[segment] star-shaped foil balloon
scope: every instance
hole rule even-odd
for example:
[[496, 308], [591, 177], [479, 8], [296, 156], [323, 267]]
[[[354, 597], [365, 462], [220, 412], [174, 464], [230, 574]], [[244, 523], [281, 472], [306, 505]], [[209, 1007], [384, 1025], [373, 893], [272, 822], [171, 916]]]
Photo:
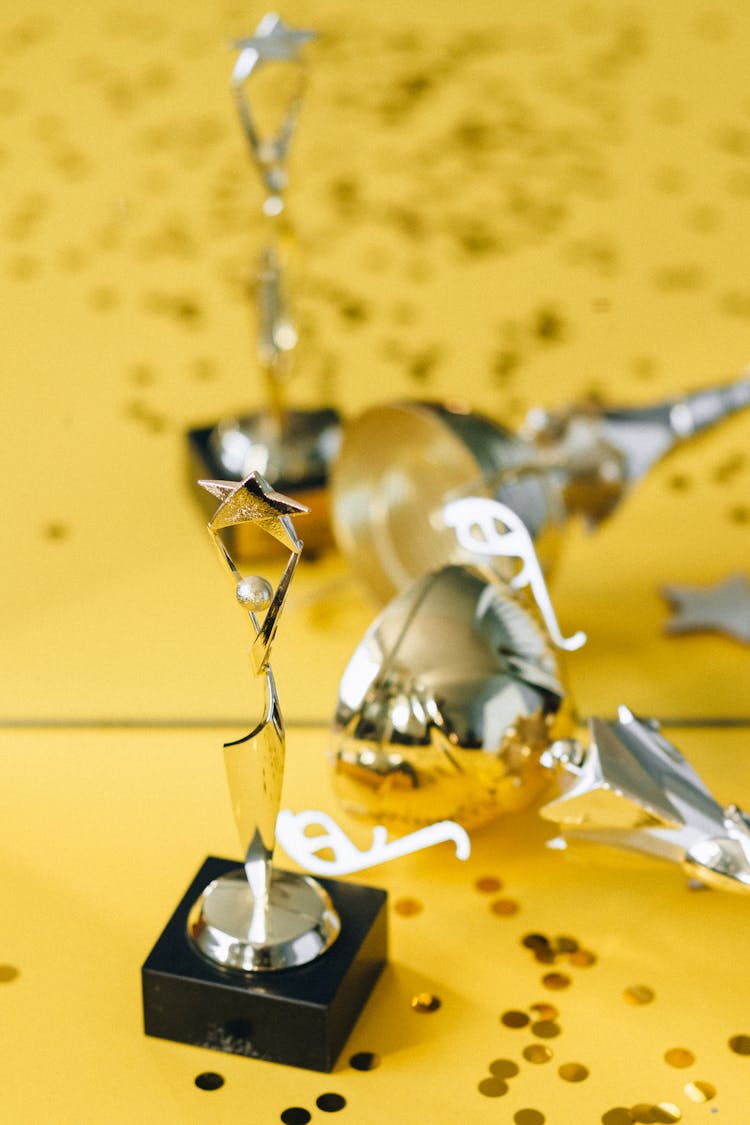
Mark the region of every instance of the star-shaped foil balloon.
[[674, 616], [665, 624], [665, 632], [674, 635], [695, 632], [718, 632], [750, 645], [750, 585], [744, 575], [736, 574], [712, 586], [703, 587], [683, 585], [669, 585], [662, 587], [661, 592], [664, 597], [674, 608]]

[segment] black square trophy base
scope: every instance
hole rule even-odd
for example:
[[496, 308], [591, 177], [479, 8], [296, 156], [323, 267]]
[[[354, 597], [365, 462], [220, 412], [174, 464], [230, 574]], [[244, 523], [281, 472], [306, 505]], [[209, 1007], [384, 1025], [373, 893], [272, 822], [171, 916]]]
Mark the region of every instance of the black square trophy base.
[[208, 856], [142, 967], [144, 1026], [148, 1035], [318, 1071], [330, 1072], [387, 960], [386, 891], [322, 878], [317, 880], [329, 894], [341, 921], [341, 932], [330, 948], [316, 960], [306, 965], [284, 970], [247, 974], [215, 967], [194, 949], [187, 935], [187, 920], [191, 907], [212, 880], [238, 867], [237, 862]]

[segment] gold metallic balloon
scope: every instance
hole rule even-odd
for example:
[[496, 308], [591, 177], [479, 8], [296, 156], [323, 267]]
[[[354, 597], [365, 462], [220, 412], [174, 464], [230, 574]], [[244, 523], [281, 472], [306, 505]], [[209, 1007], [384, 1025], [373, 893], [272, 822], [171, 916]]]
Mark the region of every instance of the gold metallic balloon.
[[453, 564], [417, 580], [387, 605], [368, 630], [351, 659], [342, 678], [336, 715], [332, 759], [334, 789], [348, 812], [365, 816], [399, 833], [444, 819], [452, 819], [469, 828], [504, 813], [525, 807], [537, 797], [550, 778], [538, 759], [552, 739], [570, 731], [571, 725], [557, 661], [544, 630], [517, 597], [486, 570]]

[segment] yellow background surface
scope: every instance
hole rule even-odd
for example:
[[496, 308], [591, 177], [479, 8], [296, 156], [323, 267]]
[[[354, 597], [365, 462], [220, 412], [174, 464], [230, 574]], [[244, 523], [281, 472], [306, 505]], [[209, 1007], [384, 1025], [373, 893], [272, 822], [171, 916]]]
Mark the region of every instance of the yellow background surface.
[[[496, 1120], [532, 1106], [554, 1125], [596, 1122], [613, 1105], [677, 1103], [685, 1120], [745, 1125], [749, 1062], [728, 1049], [729, 1036], [749, 1033], [744, 900], [686, 891], [680, 872], [607, 855], [563, 858], [544, 850], [545, 829], [531, 813], [478, 834], [467, 866], [443, 850], [373, 872], [373, 881], [421, 901], [421, 914], [392, 917], [392, 960], [333, 1076], [323, 1077], [147, 1040], [140, 1033], [138, 967], [204, 855], [236, 852], [221, 773], [220, 741], [254, 721], [243, 626], [217, 568], [185, 466], [185, 429], [262, 402], [244, 280], [261, 245], [260, 190], [228, 97], [229, 39], [253, 30], [263, 9], [188, 1], [177, 8], [98, 2], [86, 5], [4, 5], [0, 10], [0, 335], [3, 418], [2, 618], [3, 808], [0, 849], [5, 888], [0, 959], [21, 972], [0, 986], [3, 1112], [9, 1122], [273, 1122], [287, 1105], [308, 1106], [328, 1088], [348, 1098], [341, 1120]], [[333, 401], [346, 416], [387, 397], [462, 398], [514, 426], [533, 405], [558, 406], [595, 391], [617, 403], [648, 402], [739, 374], [748, 358], [747, 204], [750, 199], [750, 11], [738, 4], [492, 3], [357, 6], [326, 2], [288, 4], [284, 18], [322, 31], [293, 158], [289, 204], [300, 244], [298, 293], [303, 343], [291, 397], [301, 404]], [[610, 715], [621, 700], [642, 714], [704, 722], [748, 717], [748, 648], [720, 636], [666, 638], [662, 583], [709, 583], [747, 569], [750, 415], [742, 415], [659, 466], [594, 535], [571, 526], [552, 594], [564, 632], [585, 628], [590, 644], [567, 663], [578, 712]], [[273, 660], [291, 733], [286, 805], [334, 810], [325, 769], [326, 733], [342, 669], [374, 610], [340, 557], [302, 561]], [[669, 730], [721, 800], [750, 804], [746, 730]], [[522, 935], [571, 933], [599, 956], [558, 998], [545, 992]], [[545, 1067], [520, 1061], [529, 1034], [500, 1026], [500, 1013], [547, 999], [560, 1007], [562, 1032]], [[514, 1058], [522, 1068], [499, 1103], [476, 1090], [493, 1058]], [[496, 917], [473, 881], [497, 874], [519, 913]], [[667, 1067], [662, 1053], [676, 1045], [693, 1049], [698, 1063], [686, 1072]], [[382, 1066], [365, 1075], [345, 1064], [355, 1049], [378, 1051]], [[714, 1083], [717, 1098], [698, 1106], [682, 1089], [691, 1078]], [[435, 1014], [412, 1013], [410, 995], [428, 989], [443, 1000]], [[642, 982], [656, 991], [652, 1005], [625, 1005], [622, 989]], [[227, 1084], [213, 1094], [195, 1089], [194, 1075], [221, 1069]], [[556, 1066], [573, 1060], [590, 1068], [584, 1083], [563, 1083]]]

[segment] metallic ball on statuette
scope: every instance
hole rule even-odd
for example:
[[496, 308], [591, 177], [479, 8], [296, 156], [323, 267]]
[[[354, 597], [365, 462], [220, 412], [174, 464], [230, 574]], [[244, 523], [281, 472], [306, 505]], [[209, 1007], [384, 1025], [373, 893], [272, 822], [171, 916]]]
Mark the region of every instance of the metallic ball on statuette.
[[260, 576], [254, 575], [241, 578], [237, 583], [236, 590], [236, 597], [241, 606], [251, 611], [261, 611], [269, 607], [273, 597], [273, 589], [270, 583]]

